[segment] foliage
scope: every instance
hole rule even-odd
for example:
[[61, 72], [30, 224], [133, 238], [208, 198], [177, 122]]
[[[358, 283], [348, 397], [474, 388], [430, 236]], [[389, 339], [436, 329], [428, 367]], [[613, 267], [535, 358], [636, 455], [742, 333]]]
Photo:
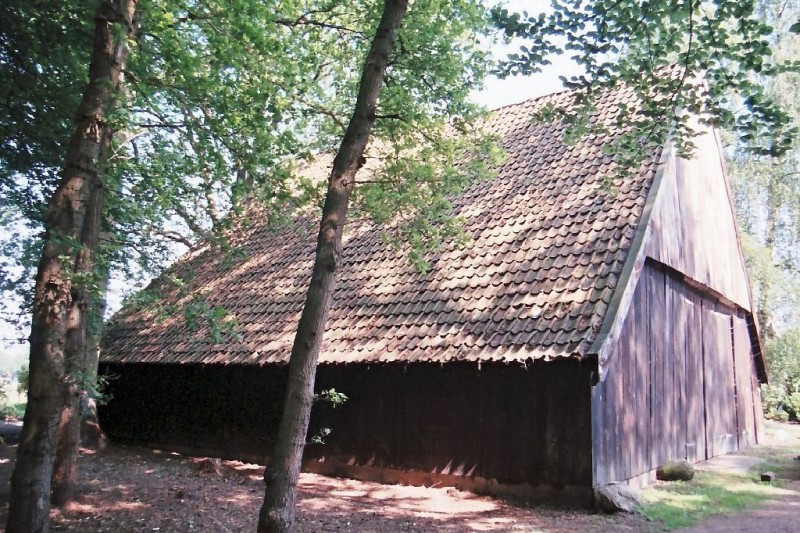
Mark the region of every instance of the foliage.
[[3, 401], [0, 405], [0, 417], [10, 417], [18, 419], [22, 419], [24, 416], [26, 405], [26, 403], [19, 403], [7, 404]]
[[27, 364], [20, 367], [16, 372], [17, 386], [17, 392], [20, 394], [27, 394], [29, 386], [29, 368]]
[[[727, 152], [729, 173], [731, 177], [738, 221], [745, 235], [742, 240], [754, 294], [756, 298], [758, 322], [765, 348], [770, 384], [762, 387], [763, 408], [767, 417], [782, 420], [797, 420], [800, 415], [800, 273], [800, 140], [795, 138], [786, 152], [777, 158], [754, 155], [737, 142], [730, 142]], [[790, 33], [790, 27], [800, 16], [800, 5], [772, 0], [760, 0], [756, 12], [760, 19], [777, 29], [771, 44], [777, 60], [796, 58], [800, 55], [800, 36]], [[753, 78], [763, 84], [765, 94], [772, 98], [786, 110], [795, 124], [800, 124], [800, 73], [786, 72], [771, 78]]]
[[[132, 289], [161, 269], [196, 239], [221, 232], [232, 220], [227, 214], [255, 195], [273, 210], [266, 215], [276, 217], [286, 203], [298, 202], [285, 167], [288, 157], [330, 147], [346, 112], [346, 98], [352, 94], [354, 63], [365, 41], [367, 13], [338, 1], [287, 0], [274, 4], [252, 1], [169, 2], [150, 0], [139, 3], [140, 28], [126, 72], [124, 103], [111, 119], [116, 132], [113, 153], [106, 165], [107, 201], [100, 257], [104, 259], [95, 277], [103, 281], [110, 275]], [[44, 205], [53, 190], [64, 160], [65, 147], [88, 65], [93, 17], [90, 4], [48, 1], [31, 3], [15, 1], [4, 4], [0, 13], [0, 70], [3, 74], [3, 103], [11, 111], [0, 115], [0, 221], [12, 230], [1, 238], [0, 287], [7, 295], [16, 291], [18, 298], [3, 300], [29, 310], [31, 283], [41, 244]]]
[[[730, 173], [740, 227], [747, 235], [744, 244], [748, 268], [757, 302], [760, 332], [767, 341], [784, 331], [800, 327], [800, 280], [798, 274], [800, 266], [800, 140], [796, 136], [787, 151], [779, 158], [758, 156], [748, 152], [744, 146], [730, 141], [727, 153]], [[800, 57], [800, 36], [789, 32], [789, 26], [800, 17], [800, 6], [775, 0], [762, 0], [758, 3], [757, 16], [777, 29], [771, 45], [777, 60]], [[794, 124], [800, 124], [800, 73], [786, 72], [772, 78], [756, 78], [763, 86], [764, 93], [780, 104], [788, 113]]]
[[[734, 128], [753, 154], [776, 155], [787, 151], [796, 130], [787, 114], [764, 92], [761, 80], [800, 67], [796, 58], [775, 62], [771, 57], [772, 28], [756, 16], [754, 0], [717, 0], [713, 2], [661, 0], [599, 0], [588, 2], [581, 0], [560, 0], [553, 3], [553, 13], [535, 16], [509, 12], [503, 8], [494, 9], [495, 20], [508, 36], [525, 39], [527, 44], [501, 64], [500, 75], [531, 74], [550, 62], [550, 57], [566, 53], [583, 68], [584, 73], [562, 81], [567, 87], [576, 90], [574, 111], [550, 110], [582, 134], [597, 128], [615, 130], [620, 134], [613, 149], [620, 161], [630, 163], [644, 156], [641, 144], [654, 143], [661, 146], [671, 136], [682, 154], [691, 153], [696, 132], [692, 114], [701, 116], [705, 122]], [[633, 89], [640, 102], [624, 103], [606, 125], [590, 122], [594, 103], [606, 89], [621, 83]], [[742, 106], [730, 106], [732, 92], [740, 96]]]
[[763, 399], [765, 413], [768, 417], [780, 420], [789, 420], [800, 421], [800, 329], [794, 329], [768, 341], [765, 347], [770, 381], [768, 385], [762, 386]]
[[86, 394], [99, 405], [107, 403], [112, 397], [107, 393], [108, 385], [108, 376], [96, 376], [92, 373], [79, 371], [75, 371], [67, 375], [67, 379], [74, 384], [81, 394]]
[[237, 323], [235, 317], [231, 316], [224, 307], [217, 305], [211, 305], [206, 298], [198, 294], [193, 294], [188, 303], [184, 305], [182, 311], [189, 331], [196, 331], [202, 325], [206, 325], [211, 342], [218, 344], [231, 338], [239, 338], [240, 336], [235, 330]]
[[6, 315], [4, 319], [15, 322], [19, 320], [13, 313], [20, 303], [29, 304], [33, 275], [40, 251], [42, 225], [45, 213], [45, 203], [54, 190], [62, 166], [67, 143], [83, 86], [87, 80], [94, 6], [92, 2], [81, 2], [9, 0], [0, 5], [0, 105], [0, 224], [4, 229], [0, 238], [0, 288], [6, 296], [19, 292], [20, 298], [3, 297], [0, 308]]
[[8, 416], [16, 418], [22, 418], [25, 410], [26, 402], [19, 402], [20, 399], [24, 399], [24, 395], [27, 391], [27, 365], [23, 365], [18, 371], [14, 373], [17, 380], [16, 394], [8, 389], [14, 382], [10, 379], [10, 375], [6, 373], [0, 379], [0, 417]]
[[[241, 259], [241, 250], [229, 249], [225, 235], [249, 199], [257, 198], [265, 208], [259, 214], [273, 221], [283, 221], [293, 209], [319, 197], [308, 193], [320, 183], [302, 186], [293, 162], [336, 146], [355, 98], [359, 66], [376, 22], [377, 0], [363, 0], [356, 5], [338, 0], [286, 0], [268, 4], [251, 0], [232, 3], [215, 0], [200, 3], [147, 0], [139, 4], [140, 29], [126, 71], [125, 103], [112, 117], [117, 133], [105, 177], [107, 194], [99, 265], [91, 279], [102, 289], [108, 276], [132, 293], [199, 238], [209, 237], [231, 265]], [[480, 111], [465, 101], [470, 90], [479, 84], [487, 63], [476, 36], [486, 29], [486, 14], [476, 1], [446, 2], [427, 0], [416, 3], [402, 35], [404, 49], [392, 61], [374, 134], [392, 148], [382, 155], [389, 170], [382, 182], [364, 185], [363, 213], [382, 223], [403, 211], [403, 226], [396, 228], [392, 243], [413, 242], [413, 261], [424, 267], [423, 251], [446, 239], [458, 238], [458, 226], [447, 220], [446, 194], [466, 176], [447, 171], [469, 149], [467, 139], [440, 141], [440, 133], [454, 119], [464, 131]], [[27, 309], [41, 238], [43, 208], [60, 170], [72, 116], [87, 66], [92, 15], [62, 2], [13, 2], [7, 6], [17, 24], [0, 26], [0, 37], [9, 41], [8, 51], [32, 51], [31, 61], [42, 65], [43, 73], [31, 68], [16, 74], [13, 58], [0, 57], [1, 67], [9, 69], [8, 101], [21, 109], [30, 109], [39, 122], [24, 132], [32, 145], [43, 146], [24, 161], [14, 159], [21, 122], [0, 123], [0, 132], [10, 132], [0, 142], [0, 170], [7, 170], [0, 219], [14, 232], [1, 242], [4, 254], [0, 270], [3, 293], [17, 292], [13, 305]], [[49, 56], [50, 35], [59, 37], [59, 53]], [[50, 72], [67, 73], [73, 82], [46, 76]], [[27, 87], [51, 87], [59, 91], [27, 91]], [[415, 75], [423, 67], [437, 74]], [[403, 179], [415, 171], [416, 182]], [[61, 120], [57, 128], [46, 120]]]
[[[411, 262], [421, 269], [427, 268], [425, 254], [447, 242], [464, 240], [459, 221], [451, 217], [449, 197], [471, 181], [486, 178], [502, 156], [493, 139], [486, 137], [479, 127], [484, 110], [469, 102], [469, 93], [480, 86], [489, 66], [488, 56], [478, 39], [489, 31], [487, 14], [480, 2], [465, 0], [452, 2], [427, 0], [413, 3], [398, 33], [398, 46], [390, 60], [380, 98], [367, 159], [375, 164], [369, 180], [357, 180], [352, 200], [353, 218], [368, 217], [385, 232], [386, 242], [398, 247], [405, 246]], [[373, 14], [379, 11], [377, 1], [372, 8]], [[355, 103], [352, 97], [348, 102], [351, 107]]]
[[349, 398], [343, 393], [337, 391], [333, 388], [322, 391], [314, 395], [314, 401], [323, 401], [331, 404], [332, 407], [335, 408], [345, 403]]
[[[330, 404], [334, 409], [338, 406], [342, 405], [349, 399], [346, 395], [331, 388], [322, 391], [314, 395], [313, 400], [315, 402], [322, 401]], [[316, 434], [311, 437], [310, 442], [311, 443], [319, 445], [325, 445], [325, 440], [324, 439], [332, 433], [332, 428], [324, 427], [318, 430]]]

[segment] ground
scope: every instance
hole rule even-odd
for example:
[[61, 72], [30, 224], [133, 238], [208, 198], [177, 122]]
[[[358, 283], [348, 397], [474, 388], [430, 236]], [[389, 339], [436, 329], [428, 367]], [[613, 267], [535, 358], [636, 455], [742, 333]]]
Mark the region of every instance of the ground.
[[[63, 510], [53, 510], [53, 531], [106, 532], [226, 532], [253, 531], [264, 488], [261, 466], [233, 461], [218, 462], [140, 448], [112, 445], [100, 454], [83, 450], [80, 459], [80, 486], [78, 500]], [[303, 474], [300, 481], [297, 532], [338, 531], [421, 532], [503, 531], [556, 532], [659, 531], [663, 525], [640, 516], [594, 514], [587, 511], [524, 506], [524, 502], [509, 502], [442, 487], [415, 487], [381, 484]], [[775, 501], [740, 514], [711, 518], [693, 531], [795, 531], [800, 520], [800, 482], [787, 481]], [[16, 446], [0, 444], [0, 525], [4, 524], [8, 498], [8, 484]]]
[[[264, 488], [261, 466], [233, 461], [222, 461], [216, 473], [208, 460], [149, 450], [112, 445], [100, 454], [83, 453], [80, 458], [80, 497], [64, 511], [53, 511], [53, 531], [108, 532], [160, 531], [165, 532], [224, 532], [253, 531]], [[340, 531], [373, 531], [388, 532], [411, 531], [443, 532], [480, 531], [638, 531], [646, 523], [642, 517], [597, 515], [585, 511], [556, 509], [533, 509], [452, 489], [387, 485], [302, 473], [300, 483], [297, 532]], [[1, 524], [5, 523], [10, 472], [14, 447], [0, 445]]]

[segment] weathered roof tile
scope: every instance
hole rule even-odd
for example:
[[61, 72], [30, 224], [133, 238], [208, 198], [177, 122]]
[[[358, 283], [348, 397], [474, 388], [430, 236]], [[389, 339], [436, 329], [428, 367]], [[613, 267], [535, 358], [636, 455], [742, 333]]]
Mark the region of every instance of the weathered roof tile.
[[[613, 177], [615, 162], [603, 149], [610, 137], [592, 134], [572, 146], [562, 142], [563, 125], [531, 123], [531, 113], [546, 103], [569, 103], [568, 92], [496, 110], [488, 125], [509, 153], [494, 179], [473, 184], [452, 201], [456, 215], [462, 216], [472, 240], [464, 249], [449, 245], [427, 258], [433, 267], [428, 273], [416, 272], [403, 253], [383, 245], [377, 229], [360, 220], [348, 226], [342, 266], [320, 357], [322, 363], [410, 361], [517, 361], [585, 356], [608, 307], [655, 173], [658, 152], [640, 171], [608, 187], [607, 177]], [[107, 330], [102, 358], [106, 362], [211, 363], [265, 364], [287, 362], [310, 276], [316, 233], [315, 224], [303, 221], [275, 229], [256, 223], [231, 229], [229, 239], [247, 251], [246, 258], [230, 267], [209, 242], [202, 242], [169, 270], [183, 277], [193, 272], [189, 287], [213, 305], [222, 305], [236, 321], [236, 335], [216, 345], [209, 339], [208, 324], [191, 331], [179, 313], [164, 320], [154, 308], [124, 307]], [[190, 303], [193, 293], [176, 288], [163, 277], [153, 283], [163, 294], [162, 304]], [[633, 101], [633, 95], [617, 90], [600, 103], [602, 120], [607, 120], [618, 101]]]

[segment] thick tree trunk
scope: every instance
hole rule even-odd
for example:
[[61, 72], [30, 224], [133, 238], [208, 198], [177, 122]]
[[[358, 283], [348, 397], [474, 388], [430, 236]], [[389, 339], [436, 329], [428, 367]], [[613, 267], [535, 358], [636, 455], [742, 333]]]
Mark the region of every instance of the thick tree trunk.
[[374, 123], [378, 95], [383, 84], [388, 59], [394, 45], [395, 33], [407, 12], [408, 0], [386, 0], [380, 22], [363, 66], [356, 105], [333, 165], [323, 209], [311, 281], [299, 323], [290, 358], [286, 399], [275, 448], [265, 472], [266, 490], [258, 525], [258, 533], [288, 532], [292, 527], [297, 483], [309, 424], [317, 362], [336, 280], [336, 272], [340, 257], [342, 236], [351, 193], [354, 187], [356, 174], [364, 162], [364, 152]]
[[108, 115], [122, 78], [122, 73], [128, 54], [128, 43], [118, 35], [132, 36], [134, 29], [134, 12], [138, 0], [104, 0], [98, 7], [89, 82], [78, 110], [66, 157], [65, 169], [58, 187], [48, 205], [45, 240], [36, 279], [30, 340], [30, 384], [24, 425], [12, 479], [7, 531], [11, 533], [43, 532], [49, 530], [50, 491], [59, 425], [68, 380], [65, 357], [68, 331], [75, 323], [67, 323], [77, 316], [73, 311], [73, 286], [87, 213], [98, 189], [102, 189], [99, 166], [104, 160], [110, 143], [111, 133]]
[[104, 192], [102, 184], [98, 183], [92, 190], [86, 206], [86, 212], [80, 239], [80, 249], [76, 258], [74, 272], [85, 278], [83, 283], [73, 283], [64, 354], [66, 378], [62, 387], [63, 400], [59, 425], [59, 435], [52, 484], [52, 504], [61, 508], [74, 498], [77, 481], [77, 471], [76, 458], [80, 441], [80, 413], [82, 393], [88, 384], [90, 371], [87, 358], [88, 344], [95, 278], [94, 260], [98, 244], [99, 230]]

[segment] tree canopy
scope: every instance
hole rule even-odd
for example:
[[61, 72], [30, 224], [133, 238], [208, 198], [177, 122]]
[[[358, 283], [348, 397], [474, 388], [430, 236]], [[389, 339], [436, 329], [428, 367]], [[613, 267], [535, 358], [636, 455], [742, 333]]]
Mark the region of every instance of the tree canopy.
[[604, 88], [623, 83], [634, 88], [642, 103], [640, 110], [621, 109], [616, 122], [630, 133], [620, 138], [616, 148], [634, 147], [644, 139], [661, 144], [671, 137], [682, 153], [691, 154], [693, 134], [692, 115], [699, 115], [705, 122], [735, 130], [751, 153], [777, 156], [789, 149], [797, 129], [788, 113], [766, 93], [760, 80], [800, 68], [800, 61], [795, 58], [777, 58], [772, 52], [776, 31], [756, 13], [756, 0], [717, 0], [713, 2], [661, 0], [601, 0], [590, 2], [579, 0], [554, 0], [552, 13], [532, 16], [495, 8], [495, 22], [510, 36], [528, 41], [502, 64], [499, 75], [533, 74], [552, 61], [552, 56], [566, 54], [584, 68], [584, 74], [562, 79], [565, 86], [574, 89], [584, 108], [561, 118], [584, 126], [593, 101]]

